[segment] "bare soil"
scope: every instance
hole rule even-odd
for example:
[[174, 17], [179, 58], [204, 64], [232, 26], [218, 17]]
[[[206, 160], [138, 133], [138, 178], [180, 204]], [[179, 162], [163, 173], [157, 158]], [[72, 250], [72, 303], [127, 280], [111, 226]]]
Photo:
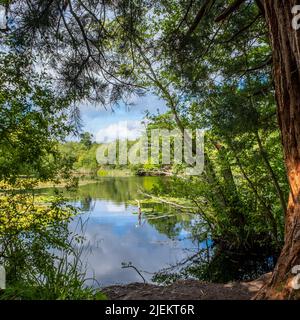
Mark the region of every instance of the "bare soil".
[[253, 281], [245, 282], [231, 282], [226, 284], [212, 283], [195, 280], [181, 280], [167, 286], [160, 286], [151, 284], [133, 283], [126, 285], [115, 285], [103, 288], [102, 290], [110, 300], [165, 300], [249, 300], [254, 297], [258, 290], [271, 278], [271, 272]]

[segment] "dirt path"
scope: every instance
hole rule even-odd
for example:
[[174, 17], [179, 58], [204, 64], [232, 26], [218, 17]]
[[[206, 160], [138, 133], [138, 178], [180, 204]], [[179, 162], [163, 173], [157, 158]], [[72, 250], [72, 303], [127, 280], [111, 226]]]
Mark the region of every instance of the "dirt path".
[[271, 274], [269, 273], [256, 280], [249, 282], [235, 282], [224, 284], [210, 283], [194, 280], [184, 280], [178, 281], [168, 286], [159, 286], [150, 284], [134, 283], [126, 285], [116, 285], [103, 288], [102, 291], [112, 300], [146, 300], [150, 299], [155, 300], [233, 300], [250, 300], [266, 282], [270, 278]]

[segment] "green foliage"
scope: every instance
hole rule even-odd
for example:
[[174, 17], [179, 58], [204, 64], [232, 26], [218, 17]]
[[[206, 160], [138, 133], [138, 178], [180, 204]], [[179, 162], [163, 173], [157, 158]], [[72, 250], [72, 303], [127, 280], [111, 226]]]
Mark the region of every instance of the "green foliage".
[[78, 142], [65, 142], [67, 143], [60, 144], [59, 147], [60, 152], [66, 157], [69, 158], [72, 163], [72, 167], [77, 173], [88, 174], [96, 174], [97, 170], [99, 166], [96, 159], [96, 151], [99, 145], [95, 144], [91, 144], [88, 148], [86, 143]]
[[[288, 188], [278, 130], [276, 124], [276, 106], [270, 65], [271, 51], [266, 37], [267, 29], [258, 8], [254, 2], [244, 3], [237, 14], [233, 14], [225, 23], [216, 24], [215, 18], [231, 1], [214, 1], [195, 27], [190, 29], [204, 1], [196, 1], [192, 3], [171, 0], [160, 2], [152, 7], [154, 12], [151, 19], [136, 20], [134, 40], [128, 33], [128, 46], [122, 53], [123, 61], [129, 60], [133, 50], [136, 63], [133, 73], [138, 83], [150, 89], [165, 100], [173, 117], [173, 122], [168, 119], [168, 115], [149, 116], [150, 122], [149, 127], [165, 128], [173, 124], [181, 130], [200, 128], [207, 129], [205, 145], [205, 166], [203, 174], [198, 177], [180, 177], [180, 167], [178, 168], [179, 177], [174, 178], [172, 183], [165, 183], [155, 190], [157, 195], [185, 198], [195, 204], [202, 219], [200, 225], [213, 244], [216, 258], [221, 251], [230, 259], [236, 259], [237, 255], [250, 256], [256, 253], [264, 260], [277, 255], [283, 241], [283, 223], [287, 200]], [[229, 254], [235, 252], [235, 257]]]
[[32, 75], [32, 78], [28, 79], [22, 75], [25, 72], [30, 72], [31, 66], [26, 56], [22, 56], [6, 53], [0, 53], [0, 118], [1, 122], [0, 131], [0, 179], [6, 179], [18, 175], [32, 175], [39, 179], [44, 179], [53, 178], [60, 171], [65, 172], [67, 165], [59, 154], [57, 148], [57, 141], [63, 139], [71, 132], [73, 127], [68, 122], [67, 114], [69, 106], [69, 100], [55, 95], [46, 81], [42, 82], [40, 77]]
[[0, 204], [0, 218], [1, 222], [0, 235], [0, 263], [5, 266], [7, 275], [7, 289], [0, 294], [0, 299], [98, 299], [103, 298], [100, 292], [86, 286], [85, 271], [80, 261], [82, 237], [70, 233], [68, 229], [69, 220], [78, 213], [73, 207], [66, 205], [62, 196], [42, 197], [28, 191], [34, 186], [25, 180], [13, 185], [19, 189], [12, 189], [5, 185], [5, 193], [1, 193]]
[[80, 143], [84, 145], [87, 149], [90, 149], [93, 143], [92, 141], [93, 139], [93, 135], [88, 132], [83, 132], [85, 133], [80, 134]]
[[[124, 91], [141, 93], [135, 87], [142, 87], [164, 99], [170, 111], [162, 115], [147, 115], [150, 122], [148, 128], [207, 129], [205, 152], [205, 171], [198, 177], [181, 176], [183, 167], [172, 164], [167, 168], [151, 163], [129, 167], [138, 174], [155, 173], [162, 169], [178, 173], [172, 182], [164, 183], [154, 190], [156, 195], [170, 197], [193, 203], [202, 219], [194, 228], [193, 235], [199, 239], [210, 238], [216, 259], [201, 267], [190, 267], [190, 273], [204, 278], [209, 271], [213, 279], [219, 279], [218, 269], [221, 264], [229, 266], [231, 260], [236, 258], [232, 253], [247, 255], [258, 254], [262, 260], [276, 256], [283, 241], [283, 225], [288, 190], [279, 135], [276, 125], [274, 92], [271, 73], [271, 52], [267, 37], [267, 27], [256, 1], [245, 1], [240, 7], [238, 14], [234, 13], [224, 22], [216, 24], [215, 19], [232, 1], [212, 1], [199, 21], [194, 24], [200, 8], [206, 3], [202, 0], [192, 1], [171, 0], [151, 2], [139, 0], [135, 1], [104, 2], [99, 11], [96, 2], [75, 6], [68, 18], [70, 29], [61, 23], [65, 10], [58, 11], [55, 2], [47, 1], [40, 6], [23, 5], [22, 13], [12, 10], [12, 17], [19, 15], [14, 27], [18, 32], [12, 35], [11, 47], [18, 52], [37, 46], [31, 52], [43, 52], [51, 61], [63, 80], [65, 96], [56, 94], [43, 77], [34, 74], [30, 58], [24, 54], [1, 53], [0, 68], [0, 179], [11, 181], [12, 189], [19, 188], [16, 181], [21, 175], [47, 181], [69, 175], [71, 169], [80, 173], [98, 173], [104, 177], [107, 168], [99, 168], [95, 157], [97, 146], [89, 133], [82, 133], [80, 142], [60, 143], [74, 129], [69, 121], [70, 97], [76, 100], [87, 98], [105, 104], [106, 100], [119, 101], [124, 95]], [[4, 194], [1, 200], [2, 231], [37, 228], [34, 221], [44, 209], [27, 205], [27, 196]], [[123, 197], [124, 186], [116, 181], [104, 192], [115, 193], [121, 188], [120, 202]], [[174, 231], [175, 218], [168, 224], [160, 225], [161, 230]], [[64, 215], [65, 208], [58, 212], [56, 203], [47, 216]], [[102, 22], [104, 8], [112, 14]], [[13, 207], [11, 202], [15, 197], [20, 202]], [[109, 168], [121, 169], [117, 164]], [[225, 256], [219, 257], [218, 252], [224, 252]], [[84, 15], [84, 23], [79, 22]]]
[[7, 52], [1, 52], [0, 67], [0, 151], [0, 263], [5, 266], [7, 277], [7, 289], [0, 292], [0, 299], [102, 299], [104, 295], [85, 285], [85, 271], [80, 264], [80, 252], [75, 248], [83, 241], [79, 236], [69, 234], [68, 226], [70, 219], [78, 212], [71, 206], [66, 204], [65, 200], [58, 191], [52, 197], [37, 196], [35, 189], [39, 183], [55, 182], [61, 179], [69, 179], [66, 184], [71, 186], [70, 172], [72, 165], [72, 159], [67, 155], [63, 155], [59, 149], [59, 143], [64, 140], [67, 135], [73, 132], [74, 126], [69, 122], [70, 100], [55, 93], [43, 75], [37, 75], [32, 71], [30, 62], [26, 55]]
[[50, 222], [58, 220], [68, 220], [74, 213], [74, 208], [65, 205], [63, 198], [57, 196], [47, 199], [37, 198], [33, 189], [36, 185], [36, 183], [28, 180], [22, 181], [17, 180], [13, 185], [1, 183], [0, 204], [0, 234], [18, 233], [28, 230], [37, 230], [45, 228]]

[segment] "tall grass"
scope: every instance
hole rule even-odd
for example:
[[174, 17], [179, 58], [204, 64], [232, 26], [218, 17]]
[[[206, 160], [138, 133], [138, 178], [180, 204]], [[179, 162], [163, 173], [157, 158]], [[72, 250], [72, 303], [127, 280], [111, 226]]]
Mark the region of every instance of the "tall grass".
[[7, 243], [5, 250], [0, 255], [1, 263], [5, 265], [7, 273], [7, 289], [0, 292], [0, 299], [5, 300], [96, 300], [106, 299], [105, 295], [101, 293], [99, 289], [87, 285], [86, 267], [82, 262], [82, 256], [84, 249], [83, 242], [84, 238], [77, 233], [69, 231], [69, 222], [60, 221], [47, 228], [47, 230], [25, 232], [11, 237]]

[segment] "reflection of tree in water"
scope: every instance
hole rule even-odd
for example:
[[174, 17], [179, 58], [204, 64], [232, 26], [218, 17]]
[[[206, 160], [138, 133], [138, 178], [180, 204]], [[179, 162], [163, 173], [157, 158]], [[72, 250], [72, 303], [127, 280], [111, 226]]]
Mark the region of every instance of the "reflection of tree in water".
[[[82, 209], [85, 211], [91, 211], [94, 205], [93, 200], [98, 199], [112, 200], [114, 203], [120, 204], [142, 198], [139, 190], [150, 191], [155, 183], [162, 178], [158, 177], [132, 177], [118, 178], [111, 177], [107, 178], [103, 178], [96, 183], [80, 186], [74, 196], [80, 200]], [[181, 213], [177, 214], [173, 207], [160, 203], [151, 204], [143, 203], [142, 208], [143, 217], [149, 224], [155, 228], [158, 232], [167, 236], [171, 239], [178, 237], [182, 229], [189, 230], [190, 226], [191, 217]], [[151, 209], [152, 213], [148, 216], [143, 210], [144, 209]]]
[[92, 211], [94, 209], [95, 205], [95, 201], [93, 201], [92, 197], [90, 195], [86, 195], [88, 196], [83, 197], [80, 202], [81, 202], [81, 209], [84, 211], [89, 212], [87, 211]]
[[194, 252], [189, 254], [188, 257], [171, 266], [156, 273], [153, 278], [153, 281], [160, 283], [169, 283], [181, 278], [195, 278], [200, 280], [221, 283], [225, 283], [231, 281], [244, 281], [256, 279], [263, 274], [268, 272], [273, 269], [276, 262], [276, 257], [271, 252], [267, 252], [262, 248], [257, 248], [256, 252], [223, 251], [219, 245], [212, 246], [210, 241], [206, 241], [205, 244], [200, 247], [194, 249]]
[[263, 274], [268, 272], [275, 266], [276, 258], [270, 255], [263, 251], [259, 255], [259, 252], [224, 252], [217, 247], [212, 250], [210, 260], [205, 263], [201, 263], [200, 259], [186, 269], [186, 273], [204, 280], [215, 282], [228, 282], [234, 280], [252, 280], [257, 278]]
[[167, 235], [170, 239], [174, 239], [178, 237], [183, 229], [187, 230], [190, 226], [190, 222], [184, 221], [183, 221], [179, 215], [171, 215], [173, 216], [169, 216], [155, 219], [156, 218], [152, 219], [151, 218], [147, 219], [147, 222], [156, 229], [159, 233]]
[[[152, 187], [160, 180], [163, 178], [160, 177], [109, 177], [105, 178], [102, 178], [95, 183], [80, 186], [75, 192], [68, 193], [68, 197], [79, 200], [83, 211], [92, 211], [96, 203], [97, 199], [112, 201], [117, 204], [125, 204], [129, 201], [133, 201], [144, 197], [140, 194], [140, 190], [147, 192], [151, 191]], [[190, 226], [191, 217], [181, 213], [177, 214], [176, 210], [168, 205], [161, 203], [152, 203], [149, 204], [145, 203], [142, 204], [142, 210], [143, 218], [160, 233], [165, 235], [172, 239], [178, 237], [182, 229], [189, 230]], [[144, 208], [148, 212], [150, 208], [151, 213], [149, 216], [144, 212]], [[141, 227], [144, 224], [140, 223]], [[163, 179], [166, 180], [165, 176]]]
[[162, 219], [148, 219], [148, 223], [155, 227], [161, 233], [166, 234], [169, 238], [174, 239], [178, 236], [183, 229], [189, 232], [189, 237], [195, 245], [195, 248], [191, 249], [186, 258], [172, 266], [162, 270], [154, 275], [153, 280], [160, 283], [166, 283], [171, 282], [180, 278], [195, 278], [200, 280], [223, 283], [221, 282], [252, 280], [257, 278], [263, 274], [268, 272], [274, 268], [277, 258], [272, 250], [268, 250], [259, 244], [255, 247], [251, 247], [247, 251], [243, 246], [239, 251], [237, 247], [232, 250], [223, 247], [221, 243], [213, 243], [204, 226], [202, 223], [191, 224], [191, 217], [184, 219], [181, 214], [172, 215]]
[[156, 203], [150, 202], [152, 203], [143, 203], [142, 211], [147, 211], [145, 218], [149, 224], [155, 228], [159, 233], [167, 235], [171, 239], [179, 238], [178, 237], [183, 229], [189, 232], [191, 225], [191, 220], [192, 216], [188, 214], [178, 213], [174, 208], [169, 205], [161, 203]]
[[[236, 248], [231, 252], [220, 244], [215, 242], [214, 247], [206, 248], [203, 243], [212, 236], [206, 234], [207, 227], [200, 225], [198, 221], [195, 225], [194, 223], [195, 215], [188, 214], [187, 212], [180, 212], [168, 204], [151, 202], [144, 201], [141, 207], [142, 211], [142, 218], [139, 222], [139, 217], [137, 214], [137, 225], [142, 228], [145, 221], [160, 233], [165, 235], [172, 240], [180, 239], [182, 230], [185, 230], [195, 245], [195, 249], [187, 254], [187, 258], [179, 262], [175, 265], [161, 271], [154, 276], [154, 280], [160, 282], [169, 281], [173, 279], [191, 277], [214, 282], [227, 282], [233, 280], [243, 280], [255, 278], [263, 273], [268, 272], [274, 265], [275, 257], [264, 248], [254, 248], [254, 250], [247, 252], [244, 247], [241, 251]], [[150, 191], [154, 184], [161, 178], [153, 177], [110, 178], [102, 178], [99, 182], [79, 187], [71, 196], [81, 201], [81, 206], [84, 211], [92, 211], [97, 199], [110, 200], [118, 204], [127, 203], [132, 200], [141, 199], [141, 195], [139, 190]], [[167, 179], [163, 178], [164, 182], [168, 183]]]
[[80, 199], [88, 194], [92, 199], [98, 199], [111, 200], [118, 204], [125, 203], [128, 201], [134, 200], [140, 198], [139, 189], [145, 189], [149, 191], [157, 180], [159, 177], [125, 177], [119, 178], [110, 177], [106, 178], [102, 178], [96, 183], [80, 186], [76, 192], [76, 198]]

